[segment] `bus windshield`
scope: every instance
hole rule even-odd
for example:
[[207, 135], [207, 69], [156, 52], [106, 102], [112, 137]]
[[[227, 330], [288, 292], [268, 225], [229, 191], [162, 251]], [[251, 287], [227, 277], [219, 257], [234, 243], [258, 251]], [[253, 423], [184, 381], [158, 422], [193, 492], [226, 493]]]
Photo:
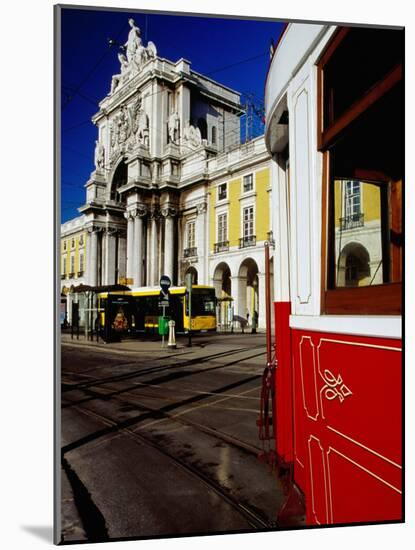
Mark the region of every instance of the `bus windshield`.
[[[192, 317], [200, 315], [202, 316], [209, 315], [215, 315], [215, 293], [214, 289], [192, 289], [191, 306], [191, 311]], [[188, 301], [186, 298], [186, 314], [189, 315], [188, 306]]]

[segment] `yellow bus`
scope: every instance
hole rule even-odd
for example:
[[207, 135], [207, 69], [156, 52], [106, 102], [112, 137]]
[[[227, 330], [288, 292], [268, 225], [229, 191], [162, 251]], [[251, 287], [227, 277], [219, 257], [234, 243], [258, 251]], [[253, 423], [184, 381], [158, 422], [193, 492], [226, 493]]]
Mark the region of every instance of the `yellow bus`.
[[[158, 331], [158, 318], [163, 314], [163, 308], [159, 306], [160, 296], [160, 287], [137, 287], [127, 291], [103, 292], [98, 295], [98, 306], [101, 332], [105, 330], [105, 314], [110, 316], [109, 323], [112, 330], [127, 335], [137, 335], [141, 333]], [[213, 287], [198, 285], [194, 285], [192, 289], [191, 304], [191, 331], [216, 331], [216, 304], [215, 291]], [[184, 333], [189, 331], [189, 299], [186, 287], [170, 287], [169, 292], [169, 306], [165, 308], [165, 315], [175, 321], [175, 328], [177, 333]]]

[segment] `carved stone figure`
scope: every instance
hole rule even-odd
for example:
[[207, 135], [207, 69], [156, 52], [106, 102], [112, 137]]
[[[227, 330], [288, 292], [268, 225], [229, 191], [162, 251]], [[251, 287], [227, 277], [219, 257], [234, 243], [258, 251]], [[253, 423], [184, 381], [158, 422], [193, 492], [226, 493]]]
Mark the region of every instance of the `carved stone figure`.
[[142, 218], [146, 216], [148, 212], [147, 206], [144, 204], [142, 203], [137, 205], [136, 214], [138, 217]]
[[96, 144], [94, 158], [96, 169], [99, 170], [103, 169], [105, 164], [105, 150], [103, 144], [96, 140]]
[[149, 144], [149, 121], [148, 116], [142, 108], [142, 101], [140, 96], [138, 96], [135, 102], [132, 106], [130, 111], [131, 115], [132, 125], [132, 131], [135, 136], [135, 142], [148, 148]]
[[127, 109], [126, 105], [122, 105], [120, 112], [117, 118], [118, 132], [118, 142], [121, 144], [125, 142], [129, 136], [131, 129], [129, 123]]
[[156, 57], [157, 53], [157, 49], [153, 42], [149, 41], [146, 48], [141, 44], [138, 46], [134, 55], [133, 62], [136, 69], [139, 70], [142, 66], [144, 64], [149, 60]]
[[161, 215], [165, 218], [170, 217], [175, 217], [177, 214], [177, 210], [174, 206], [168, 205], [166, 205], [162, 207], [160, 211]]
[[131, 135], [132, 129], [131, 116], [125, 105], [122, 105], [120, 111], [113, 119], [110, 124], [110, 139], [111, 151], [110, 158], [111, 162], [118, 156], [120, 152], [124, 152], [126, 150], [127, 140]]
[[174, 112], [170, 114], [168, 121], [168, 128], [169, 138], [172, 143], [178, 143], [180, 136], [180, 120], [179, 116], [177, 112]]
[[149, 147], [149, 139], [148, 116], [144, 111], [140, 110], [137, 116], [136, 123], [137, 121], [137, 131], [136, 136], [137, 142], [147, 148]]
[[128, 63], [127, 59], [123, 53], [118, 53], [118, 58], [120, 62], [120, 74], [113, 75], [111, 83], [111, 89], [110, 93], [111, 95], [115, 92], [119, 85], [128, 79], [130, 71], [129, 63]]
[[183, 134], [183, 139], [186, 146], [193, 148], [197, 148], [201, 146], [202, 140], [200, 129], [191, 125], [190, 125], [189, 120], [186, 124]]
[[141, 31], [135, 24], [134, 19], [130, 18], [128, 22], [131, 28], [129, 32], [127, 41], [124, 46], [126, 55], [123, 53], [119, 53], [118, 56], [120, 63], [120, 74], [113, 75], [111, 85], [111, 95], [117, 90], [119, 86], [127, 81], [140, 70], [143, 64], [157, 56], [157, 50], [155, 45], [153, 42], [149, 41], [146, 48], [144, 45], [141, 38]]
[[134, 63], [135, 56], [138, 48], [142, 46], [141, 33], [140, 29], [135, 24], [134, 19], [130, 18], [128, 22], [131, 28], [129, 32], [128, 39], [126, 43], [125, 43], [127, 58], [129, 64]]
[[117, 130], [117, 125], [115, 119], [114, 120], [110, 122], [110, 145], [112, 153], [113, 151], [117, 146], [118, 141]]
[[157, 49], [155, 45], [152, 41], [149, 41], [147, 44], [147, 48], [146, 48], [149, 59], [155, 58], [157, 55]]
[[144, 63], [148, 60], [147, 51], [145, 47], [144, 46], [140, 46], [137, 50], [134, 59], [135, 64], [137, 69], [139, 70]]
[[197, 214], [203, 214], [207, 212], [207, 204], [206, 202], [202, 202], [198, 204], [197, 203], [196, 209], [197, 207]]

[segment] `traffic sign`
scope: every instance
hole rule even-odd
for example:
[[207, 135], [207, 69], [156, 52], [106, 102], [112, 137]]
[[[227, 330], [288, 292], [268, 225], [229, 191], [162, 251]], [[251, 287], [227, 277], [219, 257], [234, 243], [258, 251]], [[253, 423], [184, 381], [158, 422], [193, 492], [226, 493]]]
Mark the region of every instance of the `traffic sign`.
[[159, 299], [159, 307], [169, 307], [169, 292], [167, 289], [165, 292], [163, 288], [160, 292]]
[[165, 293], [167, 293], [171, 285], [171, 281], [169, 277], [165, 275], [162, 275], [160, 279], [160, 286], [164, 292]]

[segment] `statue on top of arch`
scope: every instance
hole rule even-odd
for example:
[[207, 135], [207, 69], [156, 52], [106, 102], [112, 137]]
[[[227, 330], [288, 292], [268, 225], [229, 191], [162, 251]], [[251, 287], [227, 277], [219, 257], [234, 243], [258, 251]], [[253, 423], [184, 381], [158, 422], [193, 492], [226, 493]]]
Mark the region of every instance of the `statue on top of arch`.
[[134, 19], [130, 18], [128, 22], [130, 26], [130, 29], [127, 41], [122, 48], [125, 53], [119, 53], [118, 56], [120, 63], [120, 74], [114, 75], [112, 78], [110, 96], [119, 88], [120, 84], [122, 84], [129, 80], [130, 77], [138, 73], [146, 62], [156, 57], [157, 55], [157, 50], [155, 44], [150, 41], [147, 43], [147, 47], [144, 46], [142, 41], [140, 28], [135, 25]]

